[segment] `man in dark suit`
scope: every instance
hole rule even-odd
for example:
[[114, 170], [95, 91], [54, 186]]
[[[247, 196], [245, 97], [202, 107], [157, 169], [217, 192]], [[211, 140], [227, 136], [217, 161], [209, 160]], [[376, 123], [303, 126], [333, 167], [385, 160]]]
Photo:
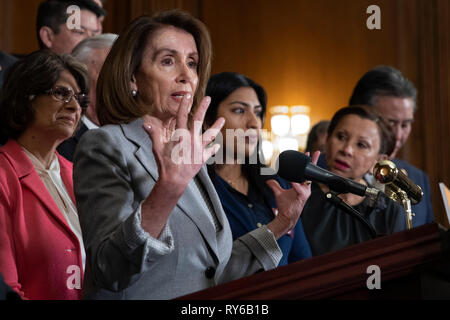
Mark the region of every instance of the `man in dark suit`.
[[[99, 19], [105, 15], [106, 11], [102, 8], [93, 0], [47, 0], [41, 2], [38, 8], [36, 23], [36, 30], [39, 48], [49, 50], [59, 54], [69, 54], [79, 42], [87, 38], [101, 33], [101, 27]], [[79, 21], [75, 17], [74, 5], [79, 9]], [[74, 25], [77, 21], [80, 25]]]
[[416, 214], [413, 218], [413, 227], [419, 226], [433, 221], [434, 217], [432, 208], [430, 195], [431, 191], [428, 177], [426, 173], [407, 162], [396, 157], [399, 151], [406, 142], [410, 134], [416, 108], [416, 99], [417, 91], [413, 84], [398, 70], [389, 66], [378, 66], [367, 72], [358, 82], [350, 99], [350, 105], [361, 104], [369, 105], [375, 107], [379, 114], [390, 124], [395, 136], [396, 142], [394, 151], [389, 157], [396, 165], [400, 169], [405, 169], [409, 178], [423, 189], [424, 197], [419, 204], [412, 206], [412, 211]]
[[18, 60], [17, 58], [13, 56], [0, 51], [0, 90], [1, 90], [3, 83], [4, 77], [6, 70], [10, 67]]
[[73, 56], [87, 65], [90, 81], [90, 93], [89, 91], [90, 102], [82, 117], [80, 127], [74, 135], [59, 145], [57, 149], [60, 154], [70, 161], [73, 161], [73, 158], [77, 144], [83, 134], [88, 130], [98, 128], [100, 124], [96, 114], [96, 87], [98, 76], [108, 53], [114, 42], [117, 37], [115, 34], [101, 34], [84, 40], [75, 47], [72, 53]]

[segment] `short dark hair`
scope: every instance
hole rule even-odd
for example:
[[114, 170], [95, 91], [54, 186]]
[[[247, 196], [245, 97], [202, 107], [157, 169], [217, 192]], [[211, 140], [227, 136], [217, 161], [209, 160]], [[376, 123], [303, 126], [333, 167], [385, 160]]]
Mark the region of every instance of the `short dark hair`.
[[89, 86], [88, 75], [86, 66], [70, 55], [61, 55], [48, 51], [36, 51], [19, 60], [14, 66], [7, 70], [3, 89], [0, 94], [0, 138], [0, 144], [5, 143], [9, 139], [17, 139], [26, 129], [34, 119], [35, 111], [32, 105], [31, 96], [41, 94], [52, 88], [58, 80], [62, 71], [67, 70], [75, 79], [79, 87], [81, 92], [87, 94], [89, 91]]
[[211, 97], [211, 102], [205, 116], [205, 124], [211, 126], [217, 118], [219, 104], [228, 97], [234, 91], [242, 87], [250, 87], [254, 89], [262, 108], [261, 119], [264, 122], [267, 103], [267, 94], [263, 87], [251, 79], [244, 75], [234, 72], [224, 72], [213, 75], [209, 80], [206, 89], [206, 95]]
[[380, 147], [379, 154], [383, 154], [390, 155], [394, 151], [395, 145], [395, 137], [387, 122], [375, 111], [373, 107], [365, 105], [353, 105], [351, 106], [345, 107], [338, 110], [334, 115], [328, 127], [328, 137], [332, 137], [331, 136], [337, 126], [344, 117], [348, 115], [356, 115], [363, 119], [367, 119], [372, 121], [376, 123], [379, 132], [380, 138]]
[[39, 31], [42, 27], [46, 26], [52, 29], [52, 31], [57, 35], [60, 31], [60, 26], [66, 22], [68, 17], [67, 8], [72, 5], [77, 5], [82, 10], [88, 10], [94, 13], [98, 17], [106, 15], [106, 11], [92, 0], [47, 0], [40, 3], [37, 14], [36, 23], [36, 30], [39, 48], [44, 50], [45, 46], [40, 39]]
[[375, 106], [375, 98], [381, 96], [390, 96], [404, 98], [411, 98], [413, 101], [413, 108], [416, 109], [416, 105], [417, 91], [414, 85], [398, 70], [390, 66], [377, 66], [369, 71], [360, 79], [355, 87], [349, 102], [350, 105], [364, 105]]
[[308, 134], [307, 138], [307, 142], [305, 151], [311, 151], [313, 145], [317, 140], [319, 136], [319, 134], [327, 134], [328, 127], [331, 121], [327, 120], [322, 120], [313, 126]]

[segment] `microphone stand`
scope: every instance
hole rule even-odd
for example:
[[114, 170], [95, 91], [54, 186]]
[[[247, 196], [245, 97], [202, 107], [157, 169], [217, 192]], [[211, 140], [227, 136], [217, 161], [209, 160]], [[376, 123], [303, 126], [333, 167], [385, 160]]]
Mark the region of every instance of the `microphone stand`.
[[385, 193], [393, 200], [399, 203], [404, 207], [405, 211], [405, 220], [406, 226], [408, 230], [412, 228], [413, 227], [412, 220], [415, 215], [412, 211], [411, 205], [411, 201], [405, 191], [395, 185], [391, 183], [385, 185]]
[[335, 194], [331, 192], [327, 192], [326, 195], [327, 199], [335, 205], [340, 208], [345, 212], [347, 213], [361, 222], [368, 230], [373, 238], [375, 238], [379, 236], [373, 226], [355, 209], [349, 205]]

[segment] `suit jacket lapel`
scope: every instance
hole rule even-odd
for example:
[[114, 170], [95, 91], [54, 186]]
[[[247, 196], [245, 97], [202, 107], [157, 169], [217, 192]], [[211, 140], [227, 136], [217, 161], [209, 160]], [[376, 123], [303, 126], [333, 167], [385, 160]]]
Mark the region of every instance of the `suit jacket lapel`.
[[67, 160], [63, 157], [58, 154], [57, 154], [60, 166], [60, 174], [67, 191], [75, 206], [76, 208], [76, 202], [74, 194], [73, 183], [73, 169], [72, 164], [66, 165]]
[[222, 206], [220, 199], [212, 182], [208, 174], [206, 166], [203, 166], [201, 170], [199, 171], [198, 176], [200, 180], [203, 184], [207, 192], [218, 220], [222, 228], [224, 227], [224, 223], [229, 223], [225, 220], [227, 219]]
[[[66, 230], [70, 234], [76, 239], [77, 239], [75, 235], [72, 231], [66, 220], [51, 196], [31, 162], [25, 153], [17, 142], [13, 140], [9, 140], [4, 149], [7, 151], [8, 155], [12, 157], [11, 161], [13, 162], [21, 184], [35, 194], [38, 201], [39, 201], [46, 207], [48, 211]], [[63, 173], [64, 171], [66, 189], [68, 187], [69, 194], [72, 198], [74, 200], [72, 184], [68, 185], [67, 183], [68, 177], [67, 169], [64, 165]]]
[[203, 166], [201, 170], [199, 171], [198, 176], [202, 182], [207, 192], [213, 206], [215, 214], [222, 228], [220, 232], [216, 236], [216, 243], [220, 243], [220, 247], [215, 251], [219, 261], [224, 261], [228, 258], [230, 253], [232, 249], [233, 241], [231, 234], [229, 231], [229, 225], [228, 220], [222, 206], [220, 199], [212, 182], [207, 172], [206, 166]]
[[192, 179], [179, 201], [177, 205], [183, 212], [191, 218], [198, 227], [203, 236], [213, 252], [216, 256], [217, 260], [219, 255], [217, 245], [217, 236], [215, 227], [213, 219], [206, 204], [203, 200], [203, 198], [195, 183]]
[[[177, 203], [177, 207], [181, 209], [197, 226], [208, 244], [217, 257], [218, 256], [216, 232], [212, 218], [206, 205], [202, 200], [201, 194], [197, 189], [193, 180], [188, 185], [184, 193]], [[151, 139], [142, 127], [143, 120], [140, 118], [127, 124], [122, 124], [121, 126], [125, 136], [137, 146], [135, 154], [136, 158], [156, 182], [159, 176], [157, 165], [153, 155]], [[201, 176], [201, 181], [204, 183], [205, 178], [206, 170]], [[218, 215], [219, 222], [223, 225], [223, 217]], [[217, 213], [216, 205], [213, 200], [213, 204]], [[210, 193], [206, 186], [208, 194]]]
[[43, 203], [43, 204], [47, 209], [50, 214], [62, 225], [66, 228], [69, 233], [73, 234], [66, 220], [63, 216], [58, 207], [51, 196], [48, 191], [37, 172], [33, 172], [25, 176], [21, 179], [23, 186], [27, 188], [36, 195], [36, 198]]
[[138, 160], [155, 181], [159, 178], [157, 165], [153, 155], [151, 139], [149, 137], [142, 127], [143, 122], [142, 118], [139, 118], [127, 124], [121, 124], [122, 130], [126, 138], [132, 142], [137, 146], [137, 150], [135, 151], [135, 155]]

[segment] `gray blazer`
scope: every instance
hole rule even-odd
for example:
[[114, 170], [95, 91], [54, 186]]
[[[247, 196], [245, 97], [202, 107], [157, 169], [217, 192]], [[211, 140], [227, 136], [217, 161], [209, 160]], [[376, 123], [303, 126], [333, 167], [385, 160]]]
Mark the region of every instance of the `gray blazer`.
[[171, 299], [264, 270], [275, 268], [281, 257], [281, 252], [273, 236], [265, 227], [257, 229], [233, 242], [230, 228], [217, 194], [204, 166], [197, 175], [207, 192], [220, 225], [217, 232], [210, 212], [194, 181], [190, 183], [171, 214], [160, 237], [156, 240], [141, 228], [141, 204], [150, 193], [158, 177], [157, 166], [153, 156], [151, 140], [142, 127], [142, 118], [128, 124], [110, 125], [86, 132], [78, 144], [74, 160], [74, 187], [87, 256], [84, 284], [84, 299]]

